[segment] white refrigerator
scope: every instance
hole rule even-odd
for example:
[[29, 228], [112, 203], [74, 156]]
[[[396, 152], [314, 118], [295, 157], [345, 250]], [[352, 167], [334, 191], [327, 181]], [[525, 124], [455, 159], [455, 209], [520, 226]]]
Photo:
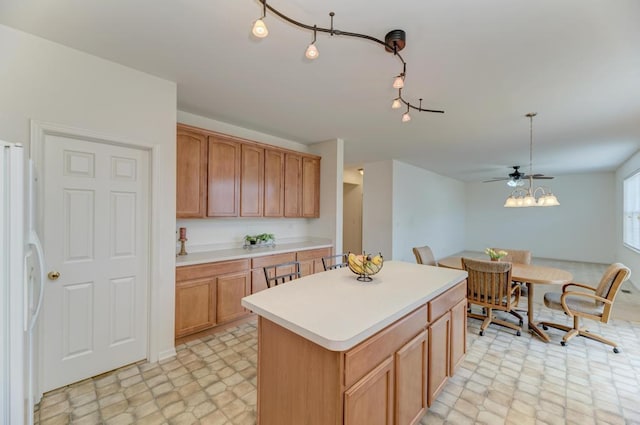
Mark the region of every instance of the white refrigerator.
[[35, 230], [34, 170], [31, 162], [27, 162], [21, 145], [0, 141], [0, 224], [0, 279], [0, 424], [32, 424], [35, 386], [34, 356], [34, 329], [42, 302], [44, 275], [43, 252]]

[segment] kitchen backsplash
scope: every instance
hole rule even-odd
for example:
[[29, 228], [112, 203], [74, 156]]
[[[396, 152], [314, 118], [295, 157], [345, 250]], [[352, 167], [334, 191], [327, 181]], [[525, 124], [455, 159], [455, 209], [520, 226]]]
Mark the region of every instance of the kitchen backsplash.
[[182, 219], [176, 220], [176, 242], [178, 238], [178, 231], [179, 227], [185, 227], [187, 240], [186, 247], [188, 252], [196, 252], [241, 247], [247, 234], [273, 233], [277, 243], [305, 241], [313, 237], [308, 233], [310, 219], [269, 219], [261, 218], [259, 219]]

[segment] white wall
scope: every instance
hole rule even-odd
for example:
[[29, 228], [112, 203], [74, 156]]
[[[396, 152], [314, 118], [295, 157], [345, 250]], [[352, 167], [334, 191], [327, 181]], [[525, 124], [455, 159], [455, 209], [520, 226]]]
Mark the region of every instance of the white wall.
[[418, 246], [429, 245], [437, 258], [448, 256], [463, 250], [465, 241], [465, 186], [462, 182], [398, 161], [394, 161], [393, 188], [394, 192], [393, 213], [393, 259], [412, 262], [416, 262], [411, 248]]
[[515, 249], [529, 249], [535, 257], [551, 258], [580, 261], [607, 263], [614, 261], [616, 256], [616, 245], [614, 175], [613, 173], [595, 173], [566, 176], [559, 176], [552, 180], [544, 180], [544, 184], [550, 186], [561, 205], [557, 207], [539, 208], [503, 208], [504, 203], [511, 190], [503, 182], [487, 183], [470, 183], [466, 185], [467, 194], [466, 249], [480, 251], [489, 246], [496, 246]]
[[310, 234], [317, 237], [330, 239], [334, 246], [334, 253], [342, 253], [343, 235], [343, 179], [344, 157], [344, 140], [338, 139], [312, 144], [310, 148], [313, 153], [321, 156], [320, 209], [320, 218], [310, 221]]
[[[330, 187], [335, 186], [336, 172], [334, 161], [342, 161], [342, 140], [320, 143], [314, 149], [322, 151], [332, 157], [321, 160], [321, 198], [321, 219], [285, 218], [224, 218], [180, 219], [175, 221], [175, 228], [187, 227], [187, 252], [227, 248], [233, 246], [242, 246], [244, 235], [260, 233], [273, 233], [278, 241], [313, 238], [334, 239], [336, 222], [330, 227], [315, 226], [314, 223], [329, 217], [336, 206], [334, 201], [328, 199]], [[306, 153], [315, 153], [309, 146], [299, 143], [185, 112], [177, 111], [177, 122], [258, 142]], [[174, 243], [178, 236], [174, 234]], [[339, 169], [342, 173], [342, 164]]]
[[23, 143], [28, 150], [30, 138], [30, 120], [34, 120], [87, 130], [94, 133], [121, 140], [128, 140], [140, 145], [155, 146], [154, 166], [167, 171], [159, 174], [154, 186], [162, 188], [161, 194], [152, 200], [154, 226], [151, 235], [153, 245], [151, 256], [154, 267], [150, 272], [152, 297], [151, 306], [150, 358], [154, 360], [174, 353], [174, 327], [175, 257], [173, 248], [175, 217], [175, 164], [176, 84], [78, 51], [43, 39], [0, 25], [0, 55], [2, 62], [0, 69], [0, 139]]
[[393, 194], [393, 160], [365, 164], [363, 194], [362, 247], [365, 252], [381, 252], [386, 259], [392, 259], [392, 240]]
[[616, 249], [616, 260], [628, 266], [631, 270], [631, 275], [630, 279], [636, 287], [640, 288], [640, 253], [624, 246], [622, 237], [623, 231], [623, 182], [625, 178], [640, 169], [640, 151], [634, 155], [619, 168], [615, 175], [615, 191], [616, 207], [615, 211]]
[[429, 244], [437, 258], [453, 254], [465, 249], [465, 187], [463, 183], [399, 161], [392, 160], [365, 164], [363, 207], [363, 248], [368, 252], [381, 251], [386, 259], [414, 262], [412, 247]]
[[351, 252], [358, 253], [362, 251], [362, 216], [363, 188], [362, 184], [345, 183], [343, 185], [343, 252]]

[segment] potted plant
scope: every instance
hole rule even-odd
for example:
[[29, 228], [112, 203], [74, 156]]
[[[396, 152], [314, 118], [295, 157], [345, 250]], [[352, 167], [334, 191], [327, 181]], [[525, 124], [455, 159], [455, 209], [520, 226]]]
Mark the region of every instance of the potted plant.
[[245, 238], [245, 243], [252, 245], [255, 245], [258, 241], [258, 240], [257, 236], [251, 235], [245, 235], [244, 240]]
[[503, 250], [495, 251], [495, 250], [491, 248], [487, 248], [486, 247], [485, 252], [490, 257], [491, 261], [498, 261], [503, 257], [509, 254], [507, 252]]

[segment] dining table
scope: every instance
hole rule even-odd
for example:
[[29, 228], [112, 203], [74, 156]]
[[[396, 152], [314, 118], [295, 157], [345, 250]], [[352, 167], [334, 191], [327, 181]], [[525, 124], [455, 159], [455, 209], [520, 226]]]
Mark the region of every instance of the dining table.
[[[536, 284], [544, 284], [563, 285], [573, 281], [573, 277], [572, 273], [561, 269], [532, 264], [528, 264], [512, 263], [512, 280], [516, 282], [522, 282], [526, 284], [528, 289], [527, 302], [527, 323], [529, 331], [536, 335], [546, 342], [550, 342], [549, 336], [541, 329], [536, 324], [534, 320], [534, 288]], [[450, 256], [438, 260], [438, 265], [442, 267], [457, 269], [462, 269], [462, 256]], [[484, 259], [471, 256], [467, 258]]]

